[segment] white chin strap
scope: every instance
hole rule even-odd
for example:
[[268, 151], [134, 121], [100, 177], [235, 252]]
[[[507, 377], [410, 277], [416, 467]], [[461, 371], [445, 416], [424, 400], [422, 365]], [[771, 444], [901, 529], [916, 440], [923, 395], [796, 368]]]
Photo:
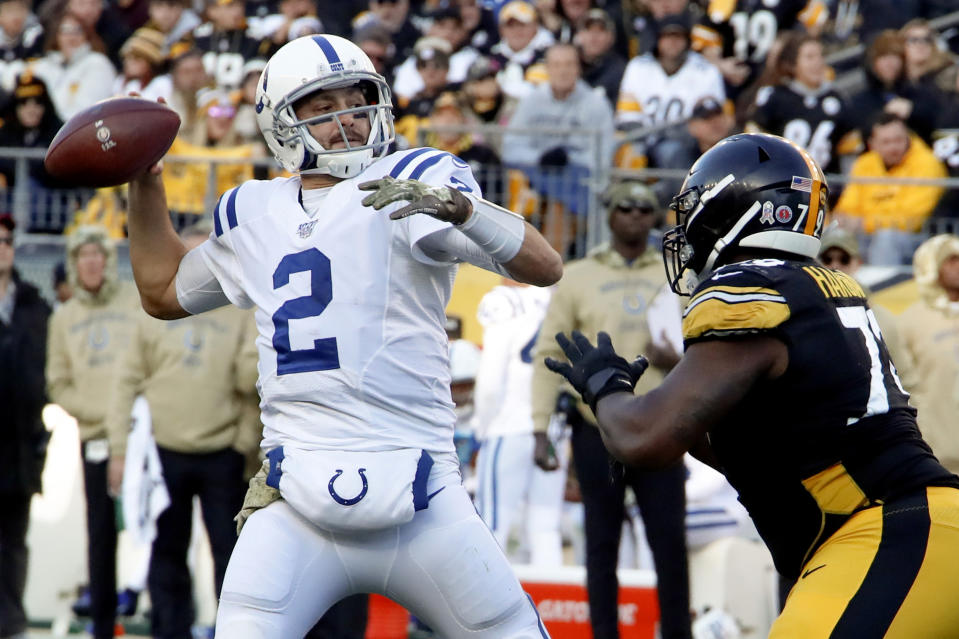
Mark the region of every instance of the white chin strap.
[[727, 234], [718, 240], [714, 245], [712, 250], [703, 267], [701, 272], [696, 273], [697, 278], [704, 279], [712, 272], [714, 264], [719, 257], [722, 251], [734, 242], [743, 228], [761, 211], [761, 205], [757, 200], [740, 218]]

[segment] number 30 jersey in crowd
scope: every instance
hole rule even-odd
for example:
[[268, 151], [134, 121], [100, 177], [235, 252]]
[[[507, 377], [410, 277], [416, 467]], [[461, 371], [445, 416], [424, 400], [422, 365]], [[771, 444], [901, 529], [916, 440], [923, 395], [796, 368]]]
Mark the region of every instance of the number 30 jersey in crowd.
[[301, 191], [298, 177], [247, 182], [224, 193], [215, 210], [215, 231], [199, 249], [230, 301], [243, 308], [255, 306], [264, 449], [292, 442], [303, 448], [366, 451], [417, 447], [434, 452], [453, 452], [454, 411], [451, 399], [445, 312], [456, 270], [455, 260], [433, 260], [422, 251], [420, 241], [434, 233], [456, 233], [449, 224], [419, 213], [395, 222], [387, 215], [403, 203], [377, 211], [360, 203], [367, 194], [356, 185], [385, 176], [418, 179], [433, 185], [447, 185], [481, 195], [469, 167], [455, 156], [428, 147], [388, 155], [357, 176], [323, 190]]
[[794, 577], [813, 552], [856, 512], [900, 497], [927, 486], [958, 486], [959, 480], [940, 465], [917, 429], [916, 414], [902, 388], [874, 316], [859, 285], [851, 277], [813, 263], [765, 259], [732, 264], [720, 268], [698, 286], [684, 313], [683, 330], [687, 346], [706, 340], [734, 340], [753, 335], [769, 335], [786, 343], [789, 362], [782, 376], [758, 385], [710, 431], [710, 442], [731, 484], [735, 487], [772, 554], [779, 573]]

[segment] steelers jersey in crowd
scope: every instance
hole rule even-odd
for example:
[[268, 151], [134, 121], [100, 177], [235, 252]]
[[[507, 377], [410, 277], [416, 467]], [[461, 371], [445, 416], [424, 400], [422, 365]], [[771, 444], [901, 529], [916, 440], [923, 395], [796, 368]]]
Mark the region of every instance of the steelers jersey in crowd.
[[196, 47], [204, 52], [202, 59], [206, 71], [214, 80], [218, 87], [230, 89], [238, 88], [243, 81], [243, 68], [246, 62], [254, 58], [268, 58], [273, 52], [273, 43], [268, 39], [259, 39], [252, 37], [247, 29], [236, 29], [224, 31], [215, 31], [210, 23], [205, 23], [194, 31]]
[[[932, 149], [935, 155], [947, 168], [950, 177], [959, 177], [959, 126], [956, 128], [942, 129], [935, 131], [933, 135], [934, 141]], [[942, 217], [959, 217], [959, 189], [951, 188], [946, 190], [944, 195], [937, 205], [934, 215]], [[959, 125], [959, 118], [953, 116], [954, 124]]]
[[715, 47], [721, 50], [723, 59], [731, 57], [750, 65], [753, 75], [746, 81], [747, 85], [765, 62], [771, 48], [779, 33], [798, 25], [811, 29], [824, 23], [828, 17], [828, 9], [824, 0], [711, 0], [701, 21], [694, 27], [691, 35], [693, 48], [701, 52]]
[[762, 131], [784, 137], [806, 149], [827, 174], [839, 172], [838, 156], [855, 153], [861, 150], [862, 140], [844, 97], [827, 84], [818, 90], [812, 90], [794, 81], [788, 84], [764, 87], [757, 92], [755, 107], [749, 120]]
[[[710, 430], [710, 442], [731, 484], [735, 487], [772, 554], [779, 573], [794, 578], [815, 550], [855, 513], [931, 486], [959, 486], [959, 479], [940, 466], [917, 429], [915, 410], [909, 405], [874, 316], [858, 283], [849, 276], [811, 262], [760, 259], [723, 266], [698, 286], [684, 313], [683, 330], [687, 347], [704, 340], [734, 340], [766, 334], [782, 341], [788, 348], [789, 364], [780, 378], [758, 383], [737, 406]], [[795, 213], [782, 206], [768, 214], [784, 217]]]

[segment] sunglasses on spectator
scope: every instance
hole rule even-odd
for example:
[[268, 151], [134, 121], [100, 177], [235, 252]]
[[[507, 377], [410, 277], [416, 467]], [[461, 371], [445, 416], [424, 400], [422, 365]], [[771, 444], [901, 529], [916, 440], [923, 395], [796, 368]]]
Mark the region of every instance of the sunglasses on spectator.
[[820, 258], [823, 264], [829, 266], [832, 264], [840, 264], [845, 266], [850, 264], [852, 257], [846, 253], [834, 253], [832, 254], [825, 254]]
[[653, 207], [646, 205], [624, 203], [616, 206], [616, 211], [623, 214], [627, 214], [636, 211], [640, 212], [642, 214], [651, 214], [656, 211]]
[[926, 35], [924, 36], [910, 36], [905, 39], [908, 44], [929, 44], [933, 43], [934, 39], [932, 35]]

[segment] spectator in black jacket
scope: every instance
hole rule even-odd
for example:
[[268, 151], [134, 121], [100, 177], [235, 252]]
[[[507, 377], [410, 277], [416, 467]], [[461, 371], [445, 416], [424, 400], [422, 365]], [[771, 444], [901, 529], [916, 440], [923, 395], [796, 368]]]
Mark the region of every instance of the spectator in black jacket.
[[[0, 113], [2, 120], [0, 127], [0, 146], [5, 147], [37, 148], [46, 149], [62, 125], [43, 81], [28, 71], [18, 76], [11, 100]], [[41, 160], [30, 161], [29, 174], [33, 187], [55, 187], [57, 182], [46, 171]], [[8, 157], [0, 159], [0, 175], [8, 188], [14, 185], [16, 160]]]
[[908, 84], [905, 74], [905, 42], [898, 32], [889, 30], [879, 34], [867, 50], [866, 69], [867, 87], [850, 99], [851, 111], [862, 125], [861, 133], [864, 139], [869, 137], [871, 123], [883, 112], [893, 113], [905, 121], [908, 127], [931, 145], [931, 136], [938, 112], [942, 105], [942, 96], [932, 88], [918, 84]]
[[41, 412], [46, 402], [44, 372], [47, 325], [50, 309], [34, 287], [20, 279], [14, 267], [14, 220], [9, 214], [0, 216], [0, 405], [3, 409], [0, 413], [0, 495], [3, 505], [3, 515], [0, 519], [0, 637], [17, 637], [26, 632], [27, 622], [23, 602], [27, 571], [28, 551], [25, 543], [32, 495], [41, 491], [41, 473], [44, 463], [48, 436], [41, 419]]
[[582, 66], [582, 78], [589, 86], [602, 88], [611, 104], [616, 104], [620, 84], [626, 65], [626, 60], [613, 49], [616, 39], [615, 25], [607, 12], [602, 9], [590, 9], [577, 28], [574, 41], [580, 51]]

